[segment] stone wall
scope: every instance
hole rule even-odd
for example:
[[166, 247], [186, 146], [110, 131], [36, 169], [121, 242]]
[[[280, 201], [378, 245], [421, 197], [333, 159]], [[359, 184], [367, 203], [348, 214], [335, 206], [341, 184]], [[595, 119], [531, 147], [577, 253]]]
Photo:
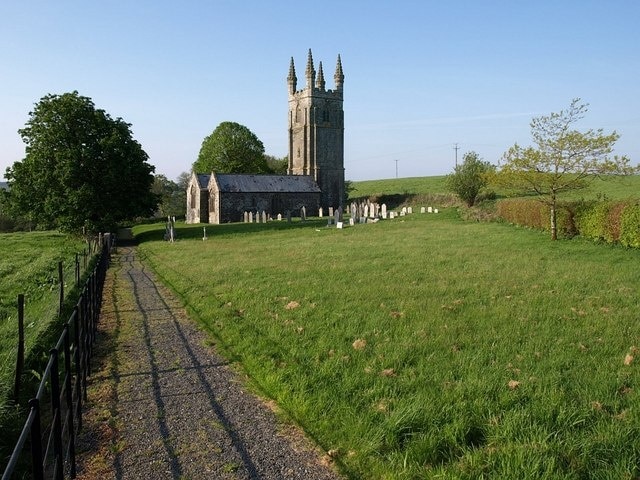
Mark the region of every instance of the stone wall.
[[242, 222], [244, 218], [244, 212], [260, 212], [265, 211], [268, 216], [275, 217], [279, 214], [286, 216], [286, 212], [290, 211], [294, 216], [298, 216], [301, 208], [306, 207], [306, 216], [317, 216], [321, 193], [313, 192], [306, 193], [270, 192], [262, 193], [222, 192], [217, 203], [218, 209], [209, 216], [210, 223]]

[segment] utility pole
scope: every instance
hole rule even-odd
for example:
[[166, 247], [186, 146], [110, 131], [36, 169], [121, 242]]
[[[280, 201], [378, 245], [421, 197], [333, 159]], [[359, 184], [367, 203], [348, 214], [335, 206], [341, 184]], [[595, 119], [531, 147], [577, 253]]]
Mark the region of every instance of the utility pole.
[[395, 159], [397, 160], [394, 160], [396, 164], [396, 178], [398, 178], [398, 161], [400, 160]]
[[458, 165], [458, 149], [459, 151], [458, 143], [455, 143], [454, 149], [455, 151], [455, 167], [459, 166]]

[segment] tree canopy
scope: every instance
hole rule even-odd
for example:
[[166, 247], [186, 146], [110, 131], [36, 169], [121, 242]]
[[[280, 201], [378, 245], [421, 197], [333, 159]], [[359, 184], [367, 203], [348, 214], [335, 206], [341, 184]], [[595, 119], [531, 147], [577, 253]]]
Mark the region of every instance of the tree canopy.
[[613, 175], [623, 175], [635, 173], [637, 169], [630, 166], [628, 157], [609, 156], [613, 151], [613, 146], [620, 136], [614, 131], [606, 135], [602, 129], [581, 131], [574, 129], [574, 125], [586, 114], [589, 106], [576, 97], [571, 103], [568, 109], [548, 115], [534, 118], [530, 123], [533, 142], [534, 146], [522, 147], [516, 144], [506, 152], [495, 180], [498, 185], [524, 193], [537, 195], [538, 199], [550, 207], [551, 237], [555, 240], [557, 236], [556, 208], [559, 194], [585, 188], [594, 177]]
[[488, 162], [482, 160], [480, 156], [473, 150], [464, 154], [462, 164], [456, 166], [453, 173], [447, 176], [446, 181], [447, 188], [454, 193], [470, 207], [474, 205], [479, 194], [488, 183], [487, 174], [495, 168]]
[[96, 109], [91, 99], [74, 92], [58, 95], [47, 95], [36, 104], [25, 126], [19, 133], [25, 143], [25, 158], [7, 169], [6, 176], [10, 189], [10, 202], [14, 212], [25, 216], [42, 228], [58, 228], [64, 231], [78, 232], [84, 227], [91, 231], [104, 231], [112, 229], [119, 221], [152, 214], [156, 207], [158, 199], [151, 191], [154, 167], [147, 162], [148, 157], [138, 142], [133, 139], [129, 125], [120, 118], [113, 119], [104, 110]]
[[197, 159], [193, 165], [193, 171], [200, 173], [209, 173], [213, 171], [220, 173], [243, 173], [247, 174], [264, 173], [270, 173], [265, 157], [263, 144], [254, 133], [244, 126], [234, 122], [221, 122], [212, 133], [204, 139]]
[[176, 216], [184, 216], [186, 212], [186, 201], [185, 199], [186, 185], [184, 187], [179, 183], [168, 179], [165, 175], [160, 174], [155, 176], [151, 191], [158, 196], [159, 200], [158, 208], [155, 215], [159, 217]]

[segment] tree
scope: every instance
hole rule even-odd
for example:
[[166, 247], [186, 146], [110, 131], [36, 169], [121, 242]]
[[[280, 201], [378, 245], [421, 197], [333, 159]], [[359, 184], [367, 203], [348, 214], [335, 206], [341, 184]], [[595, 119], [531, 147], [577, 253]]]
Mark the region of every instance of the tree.
[[610, 175], [623, 175], [635, 173], [637, 169], [629, 165], [629, 160], [626, 156], [609, 158], [613, 147], [619, 136], [615, 131], [606, 135], [602, 129], [581, 131], [575, 130], [573, 125], [583, 118], [588, 109], [588, 104], [580, 103], [580, 99], [576, 98], [571, 103], [568, 109], [548, 115], [534, 118], [530, 124], [534, 146], [524, 148], [515, 143], [504, 155], [502, 165], [495, 179], [498, 185], [528, 194], [537, 195], [539, 200], [550, 207], [551, 240], [557, 239], [557, 206], [558, 196], [562, 193], [584, 188], [596, 177]]
[[470, 207], [474, 205], [479, 194], [488, 183], [487, 174], [495, 169], [489, 162], [483, 161], [475, 151], [471, 151], [464, 154], [462, 164], [456, 166], [453, 173], [447, 176], [446, 181], [447, 188], [454, 193]]
[[271, 173], [279, 175], [286, 175], [288, 170], [288, 155], [281, 158], [265, 154], [265, 160], [268, 166]]
[[25, 143], [25, 158], [7, 169], [6, 176], [10, 189], [10, 198], [13, 209], [44, 228], [56, 227], [67, 232], [78, 232], [84, 227], [91, 231], [105, 231], [114, 228], [118, 222], [138, 216], [148, 216], [154, 212], [158, 200], [151, 190], [154, 167], [147, 163], [148, 157], [138, 142], [133, 139], [130, 126], [120, 118], [112, 119], [104, 110], [96, 109], [92, 100], [75, 92], [58, 95], [47, 95], [36, 104], [24, 128], [18, 131]]
[[159, 217], [176, 216], [184, 216], [186, 212], [185, 196], [186, 186], [183, 188], [177, 183], [168, 179], [165, 175], [155, 175], [153, 184], [151, 188], [152, 192], [159, 197], [159, 204], [155, 215]]
[[198, 173], [209, 173], [213, 171], [221, 173], [270, 173], [264, 154], [264, 146], [257, 136], [246, 127], [234, 122], [222, 122], [203, 142], [197, 159], [193, 165], [193, 170]]

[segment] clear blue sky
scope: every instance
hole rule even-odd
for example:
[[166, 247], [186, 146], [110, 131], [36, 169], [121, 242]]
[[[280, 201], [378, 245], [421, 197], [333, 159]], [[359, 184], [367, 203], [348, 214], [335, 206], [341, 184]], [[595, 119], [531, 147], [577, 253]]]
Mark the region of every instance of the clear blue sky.
[[454, 144], [459, 144], [458, 158], [471, 149], [494, 164], [513, 143], [528, 144], [530, 118], [564, 109], [575, 96], [590, 104], [590, 111], [578, 127], [615, 130], [621, 135], [615, 153], [628, 155], [636, 165], [640, 159], [640, 2], [636, 0], [436, 1], [323, 0], [318, 2], [246, 0], [188, 1], [5, 1], [0, 2], [0, 179], [8, 166], [24, 157], [24, 146], [17, 132], [40, 97], [77, 90], [115, 118], [120, 117], [132, 125], [134, 136], [143, 146], [156, 170], [174, 180], [181, 171], [189, 171], [203, 140], [222, 121], [235, 121], [248, 127], [264, 142], [266, 153], [280, 157], [287, 154], [287, 72], [293, 56], [301, 89], [308, 48], [312, 49], [315, 62], [322, 61], [328, 88], [332, 88], [337, 54], [341, 55], [344, 72], [345, 146], [346, 179], [356, 180], [394, 178], [397, 161], [399, 177], [449, 174], [455, 162]]

